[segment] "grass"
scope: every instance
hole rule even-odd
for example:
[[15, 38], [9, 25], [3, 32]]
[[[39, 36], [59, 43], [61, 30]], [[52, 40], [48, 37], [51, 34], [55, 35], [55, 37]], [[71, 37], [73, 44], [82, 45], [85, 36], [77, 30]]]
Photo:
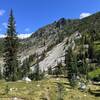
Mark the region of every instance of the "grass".
[[90, 74], [88, 74], [91, 79], [94, 79], [92, 78], [96, 77], [100, 75], [100, 68], [97, 69], [91, 72], [88, 73]]
[[100, 54], [100, 41], [96, 41], [95, 40], [94, 45], [95, 52]]
[[[70, 86], [68, 81], [66, 80], [68, 79], [63, 78], [59, 78], [59, 80], [58, 80], [55, 78], [46, 78], [40, 81], [32, 81], [31, 83], [27, 83], [22, 81], [18, 82], [6, 82], [2, 80], [0, 82], [0, 100], [9, 100], [13, 97], [22, 98], [24, 100], [46, 100], [42, 98], [49, 98], [51, 100], [57, 100], [58, 94], [57, 83], [60, 82], [63, 86], [64, 87], [62, 92], [62, 96], [64, 100], [99, 100], [100, 98], [97, 98], [92, 95], [90, 95], [90, 94], [86, 92], [82, 92], [76, 88], [77, 89], [72, 89]], [[9, 89], [12, 88], [17, 88], [17, 90], [9, 91], [8, 94], [5, 94], [5, 90], [7, 85], [8, 85]]]

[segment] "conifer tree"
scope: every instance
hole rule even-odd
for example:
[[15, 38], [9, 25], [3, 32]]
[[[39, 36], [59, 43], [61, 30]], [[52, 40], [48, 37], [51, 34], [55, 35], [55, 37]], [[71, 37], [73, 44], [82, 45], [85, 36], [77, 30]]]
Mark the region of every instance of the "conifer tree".
[[40, 72], [39, 63], [39, 59], [37, 54], [37, 59], [36, 64], [34, 68], [34, 78], [36, 81], [40, 80]]
[[53, 74], [52, 67], [49, 67], [48, 70], [48, 74], [51, 75]]
[[23, 65], [21, 67], [22, 77], [27, 77], [29, 74], [30, 70], [30, 66], [29, 59], [27, 58], [23, 61]]
[[82, 43], [80, 51], [80, 58], [82, 65], [81, 64], [80, 74], [82, 74], [87, 77], [88, 73], [88, 63], [87, 61], [88, 53], [86, 58], [86, 53], [87, 52], [85, 46], [84, 48], [85, 41], [85, 37], [84, 39], [85, 35], [83, 35], [82, 38]]
[[2, 79], [2, 75], [1, 68], [0, 69], [0, 79]]
[[89, 43], [88, 54], [90, 59], [93, 60], [94, 56], [94, 44], [92, 39], [91, 37]]
[[55, 77], [57, 77], [62, 74], [62, 64], [61, 63], [57, 63], [57, 67], [56, 65], [53, 73], [57, 76]]
[[70, 78], [71, 80], [72, 70], [71, 71], [72, 64], [72, 50], [70, 46], [65, 56], [65, 61], [67, 72], [69, 80]]
[[86, 75], [88, 66], [87, 65], [87, 60], [85, 55], [85, 51], [80, 51], [80, 62], [81, 60], [80, 66], [80, 70], [79, 71], [81, 75]]
[[4, 40], [4, 63], [5, 61], [4, 70], [3, 72], [5, 80], [10, 81], [15, 81], [19, 78], [17, 77], [18, 71], [18, 61], [17, 57], [18, 47], [18, 38], [16, 33], [15, 22], [13, 14], [13, 13], [12, 9], [10, 12], [10, 16], [8, 22], [8, 26], [6, 36]]
[[75, 55], [73, 55], [72, 48], [70, 46], [65, 56], [65, 61], [67, 72], [68, 77], [70, 84], [70, 85], [74, 87], [75, 86], [75, 82], [77, 73], [77, 59]]

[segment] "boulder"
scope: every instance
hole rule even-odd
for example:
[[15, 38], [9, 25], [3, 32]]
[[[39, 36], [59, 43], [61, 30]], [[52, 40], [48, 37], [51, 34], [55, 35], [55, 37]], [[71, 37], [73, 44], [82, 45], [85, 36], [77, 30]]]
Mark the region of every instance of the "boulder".
[[21, 80], [28, 82], [31, 82], [31, 79], [27, 77], [25, 77]]
[[82, 90], [86, 90], [86, 86], [85, 83], [80, 83], [80, 89]]

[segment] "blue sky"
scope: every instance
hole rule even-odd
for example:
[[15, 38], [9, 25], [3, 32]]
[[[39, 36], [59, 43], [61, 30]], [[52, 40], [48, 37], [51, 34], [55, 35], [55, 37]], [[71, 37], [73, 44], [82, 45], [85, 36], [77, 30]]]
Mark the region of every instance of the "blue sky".
[[63, 17], [68, 18], [79, 18], [82, 13], [84, 14], [81, 17], [86, 15], [95, 13], [96, 12], [100, 11], [100, 0], [0, 0], [0, 34], [4, 32], [6, 32], [6, 25], [8, 21], [9, 13], [9, 12], [11, 8], [13, 9], [17, 27], [16, 26], [17, 32], [22, 33], [27, 33], [34, 32], [39, 28], [50, 23]]

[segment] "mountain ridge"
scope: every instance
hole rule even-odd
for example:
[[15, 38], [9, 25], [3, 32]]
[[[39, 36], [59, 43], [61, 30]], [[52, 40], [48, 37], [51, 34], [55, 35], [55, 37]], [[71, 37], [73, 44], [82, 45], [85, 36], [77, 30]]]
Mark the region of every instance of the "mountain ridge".
[[[92, 31], [92, 33], [94, 32], [99, 34], [100, 32], [100, 12], [99, 12], [97, 13], [96, 13], [92, 15], [82, 19], [67, 19], [67, 20], [64, 18], [59, 19], [59, 20], [45, 26], [41, 28], [34, 33], [28, 38], [20, 40], [19, 51], [19, 55], [18, 53], [19, 58], [21, 61], [22, 63], [22, 61], [30, 56], [36, 54], [34, 53], [39, 53], [40, 57], [43, 52], [47, 53], [57, 46], [59, 44], [63, 42], [65, 38], [70, 38], [71, 36], [72, 35], [77, 33], [81, 34], [86, 33], [88, 33]], [[67, 40], [66, 41], [67, 43]]]

